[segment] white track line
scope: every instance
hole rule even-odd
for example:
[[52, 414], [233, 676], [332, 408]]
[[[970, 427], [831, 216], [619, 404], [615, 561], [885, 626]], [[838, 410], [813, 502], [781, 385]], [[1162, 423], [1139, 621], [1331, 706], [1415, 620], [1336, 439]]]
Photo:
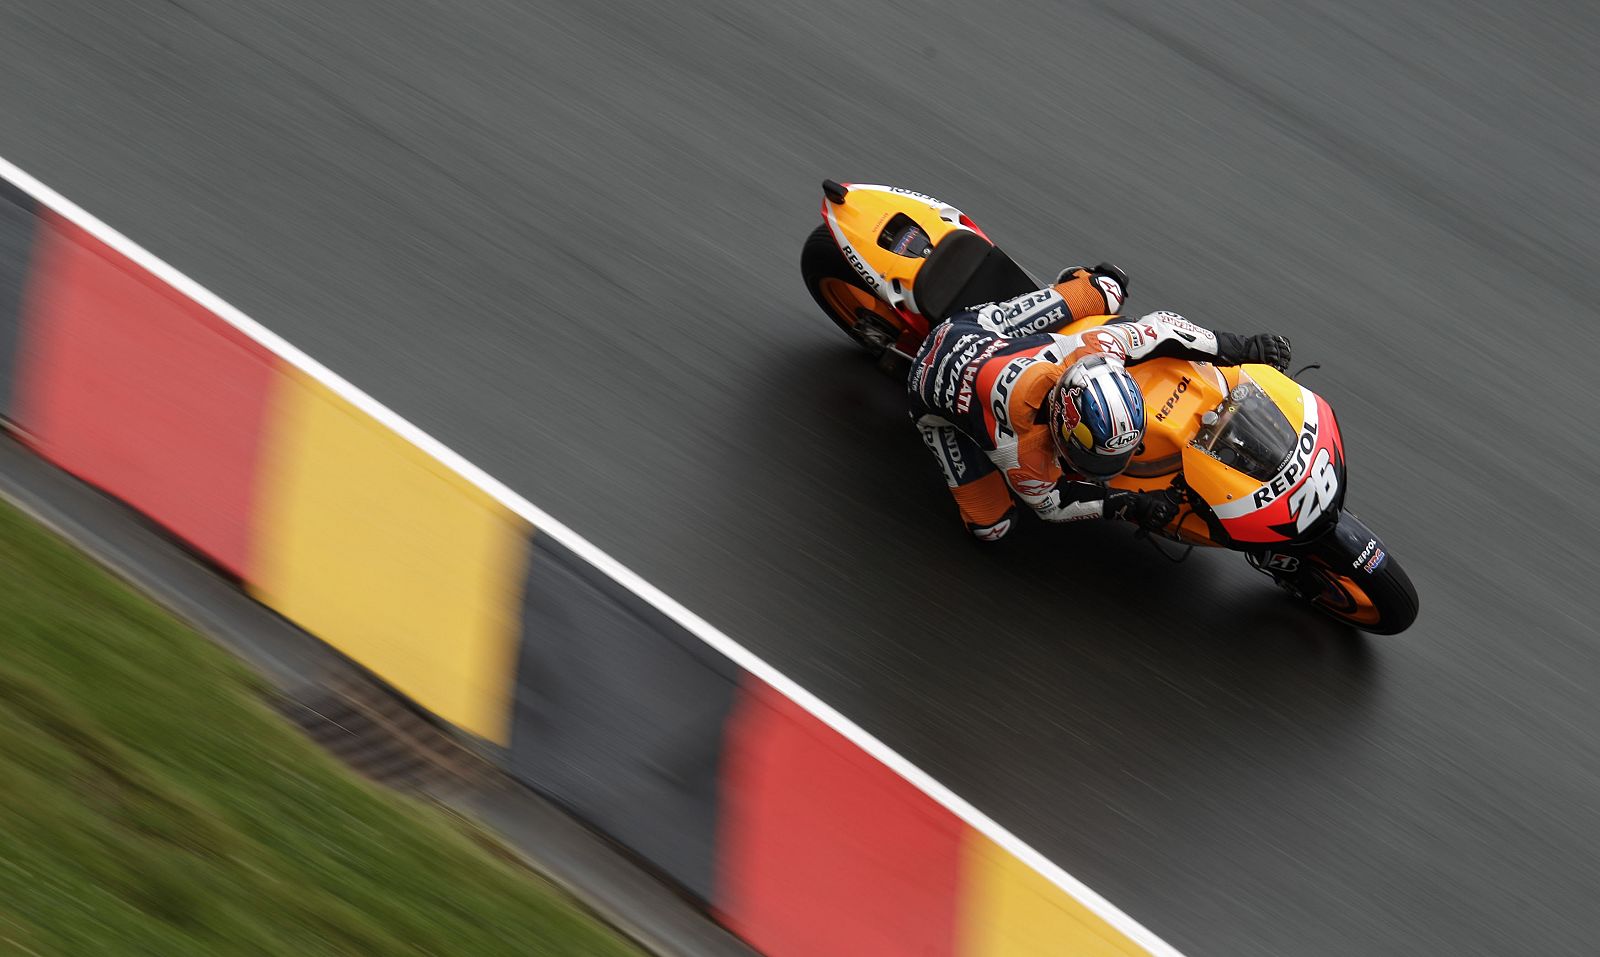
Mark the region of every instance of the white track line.
[[304, 352], [1, 156], [0, 175], [258, 342], [475, 485], [543, 533], [549, 535], [733, 661], [802, 707], [974, 828], [1084, 904], [1118, 930], [1157, 957], [1182, 957], [1181, 953], [946, 787], [791, 679], [469, 461], [372, 398]]

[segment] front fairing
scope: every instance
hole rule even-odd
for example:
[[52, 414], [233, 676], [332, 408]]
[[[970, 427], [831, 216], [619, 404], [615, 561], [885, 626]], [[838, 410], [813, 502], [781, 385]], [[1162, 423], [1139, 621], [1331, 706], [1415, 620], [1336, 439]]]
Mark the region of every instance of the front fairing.
[[1336, 418], [1326, 400], [1268, 366], [1249, 366], [1225, 371], [1231, 390], [1213, 411], [1213, 422], [1201, 422], [1194, 439], [1183, 450], [1185, 481], [1210, 509], [1216, 526], [1234, 544], [1279, 544], [1309, 541], [1333, 525], [1342, 506], [1346, 484], [1342, 439]]

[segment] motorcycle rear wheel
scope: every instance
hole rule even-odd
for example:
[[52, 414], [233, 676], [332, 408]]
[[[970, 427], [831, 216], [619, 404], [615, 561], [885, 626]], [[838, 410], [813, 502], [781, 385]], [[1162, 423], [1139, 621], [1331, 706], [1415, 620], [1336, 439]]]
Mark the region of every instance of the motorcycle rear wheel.
[[897, 341], [903, 329], [903, 323], [890, 307], [876, 296], [845, 259], [826, 224], [821, 224], [809, 234], [803, 246], [801, 258], [801, 273], [807, 289], [822, 310], [847, 334], [875, 358], [880, 357]]

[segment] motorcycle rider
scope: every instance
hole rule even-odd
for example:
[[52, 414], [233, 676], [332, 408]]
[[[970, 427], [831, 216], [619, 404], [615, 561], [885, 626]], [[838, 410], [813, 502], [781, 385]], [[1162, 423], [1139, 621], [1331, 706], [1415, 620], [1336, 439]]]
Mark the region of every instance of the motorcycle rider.
[[[1270, 334], [1246, 336], [1203, 329], [1176, 313], [1159, 310], [1134, 320], [1117, 315], [1127, 294], [1128, 276], [1112, 264], [1102, 263], [1092, 268], [1068, 267], [1051, 286], [1009, 300], [963, 309], [932, 329], [916, 355], [908, 379], [913, 417], [924, 441], [937, 460], [967, 528], [981, 541], [997, 541], [1010, 531], [1016, 515], [1013, 495], [1033, 508], [1043, 520], [1057, 522], [1106, 517], [1128, 520], [1150, 529], [1163, 527], [1176, 515], [1177, 506], [1167, 495], [1111, 489], [1104, 483], [1124, 470], [1144, 438], [1145, 410], [1142, 392], [1125, 366], [1158, 357], [1176, 357], [1229, 365], [1264, 363], [1285, 370], [1292, 354], [1288, 338]], [[1055, 332], [1080, 318], [1107, 315], [1107, 323], [1068, 337]]]

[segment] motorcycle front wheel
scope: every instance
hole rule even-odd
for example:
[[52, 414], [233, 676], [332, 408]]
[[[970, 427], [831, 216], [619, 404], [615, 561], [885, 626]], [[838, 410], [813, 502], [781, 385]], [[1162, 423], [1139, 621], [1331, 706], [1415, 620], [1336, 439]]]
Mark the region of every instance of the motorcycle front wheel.
[[1413, 625], [1420, 609], [1417, 591], [1403, 568], [1372, 531], [1348, 510], [1340, 515], [1338, 525], [1302, 555], [1295, 573], [1274, 576], [1295, 595], [1337, 620], [1374, 635], [1396, 635]]

